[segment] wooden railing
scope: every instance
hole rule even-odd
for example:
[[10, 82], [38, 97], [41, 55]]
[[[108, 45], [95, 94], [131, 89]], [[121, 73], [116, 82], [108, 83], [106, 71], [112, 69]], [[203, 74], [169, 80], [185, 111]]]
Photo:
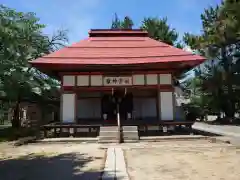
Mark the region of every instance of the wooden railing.
[[44, 138], [55, 137], [93, 137], [97, 137], [99, 134], [100, 125], [87, 125], [69, 124], [47, 124], [49, 125], [44, 125], [41, 130], [43, 131], [44, 137]]
[[[102, 124], [90, 124], [86, 125], [78, 124], [59, 124], [53, 123], [51, 124], [43, 125], [41, 129], [43, 133], [44, 138], [61, 137], [95, 137], [99, 136], [100, 126], [102, 126]], [[118, 128], [119, 134], [118, 138], [120, 143], [122, 139], [121, 134], [121, 126], [138, 126], [139, 131], [140, 135], [147, 135], [150, 133], [161, 135], [162, 134], [167, 134], [175, 131], [170, 129], [172, 128], [177, 129], [181, 131], [187, 129], [191, 132], [191, 125], [195, 122], [186, 122], [188, 121], [178, 122], [172, 121], [154, 122], [150, 123], [138, 121], [133, 122], [120, 122], [120, 118], [119, 116], [117, 123], [118, 121]], [[167, 128], [167, 132], [163, 132], [166, 130]]]

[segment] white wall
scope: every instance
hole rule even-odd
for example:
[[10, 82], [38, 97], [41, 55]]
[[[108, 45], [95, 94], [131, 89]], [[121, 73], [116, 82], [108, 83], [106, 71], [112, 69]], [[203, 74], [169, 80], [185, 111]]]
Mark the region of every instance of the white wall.
[[154, 117], [157, 117], [156, 104], [156, 99], [154, 98], [143, 98], [137, 97], [139, 98], [133, 98], [133, 100], [134, 114], [135, 118]]
[[145, 83], [145, 81], [144, 74], [136, 74], [138, 75], [133, 75], [133, 85], [144, 85]]
[[89, 75], [80, 75], [78, 76], [77, 77], [77, 86], [89, 86]]
[[75, 86], [75, 76], [69, 75], [64, 75], [62, 80], [63, 82], [63, 86]]
[[173, 118], [173, 96], [172, 92], [160, 92], [160, 108], [161, 116], [161, 120], [173, 120], [174, 116]]
[[75, 94], [62, 94], [62, 122], [65, 123], [73, 123], [75, 120]]
[[157, 85], [158, 83], [158, 75], [156, 74], [147, 74], [146, 77], [146, 81], [147, 85]]
[[91, 86], [102, 86], [103, 84], [103, 79], [102, 75], [91, 75]]
[[172, 83], [172, 75], [170, 74], [159, 74], [160, 80], [160, 84], [163, 85], [171, 85]]

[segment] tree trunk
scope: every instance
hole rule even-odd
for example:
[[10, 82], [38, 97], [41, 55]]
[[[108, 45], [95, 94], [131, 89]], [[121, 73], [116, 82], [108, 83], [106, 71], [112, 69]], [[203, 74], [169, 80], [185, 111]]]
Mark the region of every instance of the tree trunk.
[[12, 127], [15, 128], [20, 128], [21, 125], [20, 120], [19, 113], [20, 115], [20, 98], [18, 98], [18, 99], [15, 106], [12, 120]]
[[226, 73], [226, 79], [227, 95], [228, 96], [227, 101], [227, 108], [225, 114], [226, 112], [226, 116], [230, 121], [233, 117], [234, 119], [235, 109], [236, 111], [235, 105], [235, 101], [233, 89], [231, 66], [232, 62], [229, 62], [229, 60], [226, 55], [226, 48], [224, 47], [222, 48], [221, 49], [221, 53], [224, 65], [224, 69]]

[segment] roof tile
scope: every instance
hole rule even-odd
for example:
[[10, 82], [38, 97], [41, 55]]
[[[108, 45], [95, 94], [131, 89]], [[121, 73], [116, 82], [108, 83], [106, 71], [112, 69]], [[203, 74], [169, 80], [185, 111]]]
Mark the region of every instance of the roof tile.
[[[197, 55], [195, 55], [181, 49], [176, 48], [165, 43], [154, 40], [148, 37], [142, 36], [139, 37], [135, 36], [127, 36], [126, 33], [130, 35], [132, 31], [124, 31], [124, 33], [121, 31], [103, 31], [97, 30], [96, 35], [97, 33], [108, 34], [122, 34], [122, 36], [115, 37], [115, 35], [106, 37], [102, 36], [96, 36], [90, 37], [72, 45], [61, 49], [48, 55], [42, 57], [31, 62], [35, 67], [39, 64], [105, 64], [130, 64], [153, 63], [161, 63], [183, 61], [195, 61], [199, 63], [205, 60], [205, 58]], [[141, 32], [136, 30], [132, 32], [132, 33], [141, 34]], [[92, 30], [89, 34], [94, 33]]]

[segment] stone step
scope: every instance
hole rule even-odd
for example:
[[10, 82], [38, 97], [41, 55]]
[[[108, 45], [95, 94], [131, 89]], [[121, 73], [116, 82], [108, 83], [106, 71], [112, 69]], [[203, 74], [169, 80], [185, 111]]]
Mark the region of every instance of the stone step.
[[[98, 142], [103, 143], [107, 143], [107, 142], [111, 143], [114, 142], [118, 142], [119, 134], [119, 130], [117, 126], [105, 126], [101, 127], [100, 128], [99, 138]], [[123, 139], [123, 141], [133, 142], [137, 142], [139, 140], [138, 127], [136, 126], [123, 126], [122, 129], [121, 135]]]
[[103, 142], [107, 141], [112, 142], [112, 141], [116, 141], [117, 142], [118, 141], [118, 137], [117, 136], [113, 137], [105, 136], [99, 136], [98, 138], [98, 142], [102, 142], [105, 141]]
[[118, 135], [118, 131], [112, 132], [102, 132], [100, 131], [99, 135], [102, 136], [114, 136]]
[[122, 130], [123, 134], [132, 135], [137, 134], [138, 136], [138, 131], [133, 131], [135, 132], [131, 131], [132, 132], [129, 131], [125, 132], [127, 131], [123, 131]]
[[110, 140], [100, 139], [99, 138], [98, 143], [118, 143], [118, 140], [114, 140], [116, 139], [112, 140], [108, 139]]
[[101, 126], [100, 129], [100, 131], [118, 131], [118, 127], [116, 126]]
[[131, 131], [129, 132], [135, 131], [133, 132], [138, 131], [138, 127], [136, 126], [124, 126], [123, 125], [122, 130], [126, 132], [127, 131]]
[[136, 139], [137, 138], [138, 140], [139, 136], [137, 135], [124, 135], [123, 138], [126, 139], [132, 138]]
[[98, 142], [101, 143], [116, 143], [118, 142], [119, 132], [119, 128], [116, 126], [104, 126], [100, 127], [100, 130]]
[[139, 142], [139, 139], [134, 139], [136, 140], [132, 139], [124, 139], [124, 143], [134, 143]]
[[118, 136], [99, 136], [99, 139], [118, 139]]
[[135, 137], [139, 137], [138, 133], [123, 133], [122, 136], [124, 138], [130, 138]]
[[139, 139], [139, 136], [137, 135], [133, 136], [123, 136], [124, 139]]
[[138, 127], [136, 126], [123, 126], [122, 129], [122, 135], [124, 142], [137, 142], [139, 140]]

